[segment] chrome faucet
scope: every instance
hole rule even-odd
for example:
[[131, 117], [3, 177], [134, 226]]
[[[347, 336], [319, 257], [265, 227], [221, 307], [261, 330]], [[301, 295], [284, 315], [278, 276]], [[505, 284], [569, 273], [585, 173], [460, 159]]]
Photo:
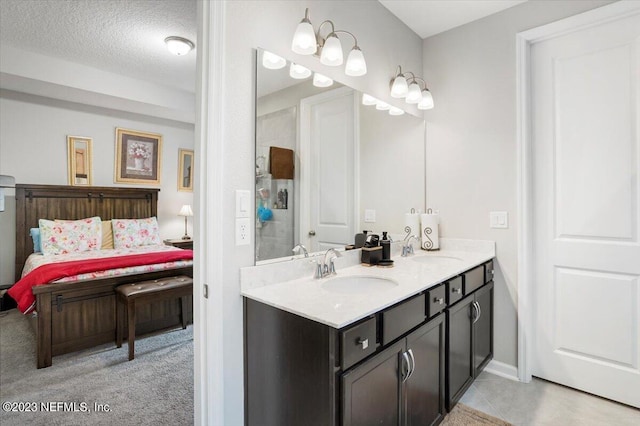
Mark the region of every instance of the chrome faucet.
[[337, 258], [343, 256], [334, 248], [329, 248], [325, 253], [322, 264], [318, 259], [314, 276], [315, 279], [323, 278], [329, 275], [335, 275], [336, 273], [334, 261]]
[[414, 235], [410, 235], [404, 242], [404, 246], [403, 244], [401, 256], [404, 257], [414, 254], [414, 251], [413, 247], [410, 243], [412, 239], [418, 240], [418, 238]]
[[299, 251], [302, 250], [305, 258], [308, 258], [309, 256], [308, 252], [305, 246], [301, 244], [297, 244], [292, 250], [293, 253], [295, 254], [299, 254]]

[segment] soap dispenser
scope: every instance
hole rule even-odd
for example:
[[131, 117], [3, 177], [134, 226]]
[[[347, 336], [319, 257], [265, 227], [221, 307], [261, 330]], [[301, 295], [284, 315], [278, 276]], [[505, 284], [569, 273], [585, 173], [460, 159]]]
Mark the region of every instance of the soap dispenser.
[[382, 240], [379, 242], [382, 247], [382, 260], [378, 264], [378, 266], [385, 267], [389, 267], [393, 266], [393, 260], [391, 260], [391, 240], [387, 236], [386, 230], [383, 234]]

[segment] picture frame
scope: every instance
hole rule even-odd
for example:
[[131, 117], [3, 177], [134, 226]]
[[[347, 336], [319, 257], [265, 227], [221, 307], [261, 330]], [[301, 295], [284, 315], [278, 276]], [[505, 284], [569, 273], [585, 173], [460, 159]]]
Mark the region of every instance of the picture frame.
[[120, 128], [116, 128], [116, 140], [115, 183], [149, 184], [160, 185], [161, 179], [162, 135], [160, 134]]
[[68, 184], [72, 186], [89, 186], [93, 185], [92, 143], [92, 138], [88, 137], [76, 136], [68, 135], [67, 138]]
[[180, 148], [179, 151], [178, 178], [178, 191], [193, 192], [194, 160], [194, 151]]

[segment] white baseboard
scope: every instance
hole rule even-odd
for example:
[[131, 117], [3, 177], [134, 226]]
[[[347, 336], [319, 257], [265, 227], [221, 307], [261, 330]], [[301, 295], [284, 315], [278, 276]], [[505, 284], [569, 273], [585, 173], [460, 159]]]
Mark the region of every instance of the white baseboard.
[[515, 381], [519, 381], [518, 376], [518, 372], [517, 367], [504, 363], [495, 360], [491, 360], [487, 365], [484, 370], [489, 373], [505, 378]]

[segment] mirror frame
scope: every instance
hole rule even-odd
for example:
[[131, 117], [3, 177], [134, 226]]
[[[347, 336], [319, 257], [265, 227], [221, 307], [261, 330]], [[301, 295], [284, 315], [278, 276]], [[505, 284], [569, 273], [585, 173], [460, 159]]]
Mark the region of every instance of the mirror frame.
[[[68, 135], [67, 140], [68, 178], [69, 185], [74, 186], [89, 186], [93, 185], [92, 143], [92, 138], [87, 137], [73, 136]], [[77, 181], [79, 171], [86, 171], [79, 176], [83, 176], [86, 180], [85, 182], [81, 183]], [[79, 152], [76, 143], [82, 143], [86, 144], [84, 148], [83, 152]], [[81, 163], [84, 170], [79, 170], [78, 161]]]
[[[194, 163], [194, 150], [183, 149], [181, 147], [179, 150], [178, 179], [178, 191], [189, 192], [193, 192]], [[189, 163], [189, 175], [185, 177], [185, 171], [184, 167], [187, 162]], [[185, 184], [185, 179], [187, 178], [190, 180], [186, 186]]]

